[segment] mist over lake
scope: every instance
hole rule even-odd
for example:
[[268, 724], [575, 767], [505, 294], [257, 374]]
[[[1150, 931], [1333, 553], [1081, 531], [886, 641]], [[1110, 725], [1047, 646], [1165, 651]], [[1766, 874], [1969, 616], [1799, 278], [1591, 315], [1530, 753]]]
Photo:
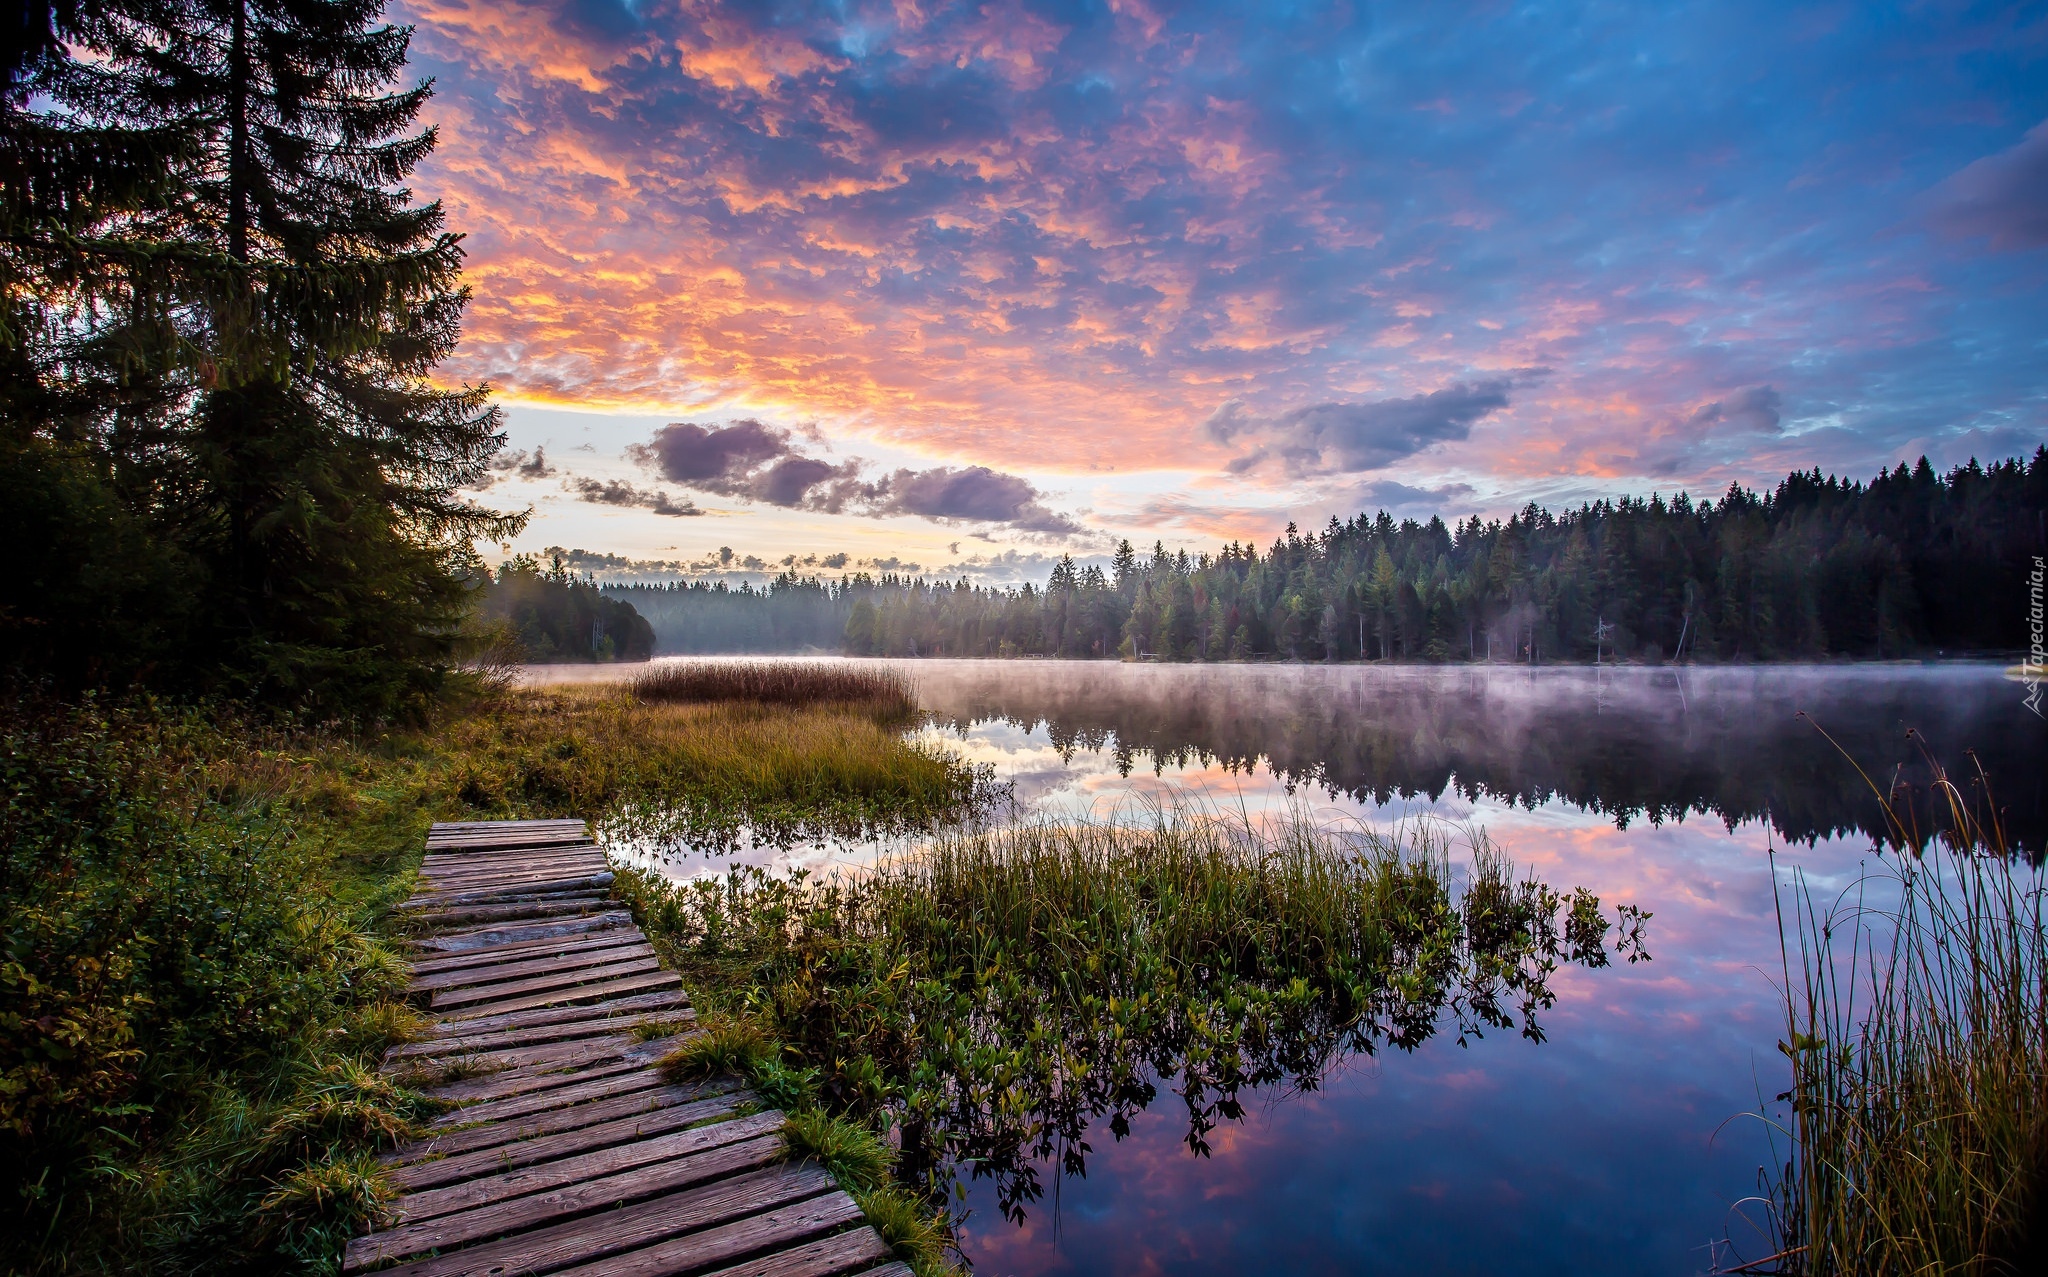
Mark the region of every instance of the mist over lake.
[[[1260, 819], [1308, 807], [1320, 823], [1381, 828], [1432, 820], [1486, 833], [1522, 873], [1650, 911], [1648, 963], [1558, 972], [1542, 1043], [1509, 1032], [1345, 1059], [1314, 1092], [1274, 1086], [1251, 1094], [1243, 1120], [1218, 1127], [1207, 1158], [1189, 1153], [1186, 1113], [1168, 1084], [1121, 1141], [1100, 1127], [1088, 1132], [1084, 1177], [1041, 1168], [1046, 1192], [1017, 1225], [1003, 1218], [991, 1180], [974, 1181], [963, 1245], [981, 1273], [1380, 1271], [1569, 1273], [1619, 1263], [1632, 1273], [1694, 1273], [1767, 1253], [1753, 1195], [1774, 1155], [1763, 1113], [1782, 1122], [1784, 1027], [1770, 855], [1836, 888], [1873, 863], [1882, 810], [1867, 784], [1816, 728], [1823, 728], [1874, 777], [1925, 788], [1928, 766], [1909, 728], [1952, 770], [1980, 761], [2014, 842], [2038, 853], [2048, 822], [2041, 768], [2048, 732], [1998, 666], [1982, 664], [1719, 668], [1350, 667], [933, 660], [885, 664], [912, 677], [930, 739], [1012, 784], [1021, 818], [1053, 812], [1141, 822], [1175, 804]], [[822, 869], [872, 853], [844, 844], [831, 853], [761, 850], [740, 859]]]

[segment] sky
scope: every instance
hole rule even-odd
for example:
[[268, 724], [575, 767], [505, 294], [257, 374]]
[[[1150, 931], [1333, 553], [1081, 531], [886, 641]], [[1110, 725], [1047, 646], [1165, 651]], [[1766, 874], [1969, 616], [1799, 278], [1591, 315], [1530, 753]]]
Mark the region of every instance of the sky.
[[1453, 520], [1634, 493], [1713, 495], [1812, 467], [1858, 477], [1925, 453], [1939, 466], [2031, 452], [2048, 438], [2048, 5], [1703, 3], [1617, 4], [715, 3], [708, 0], [395, 0], [390, 17], [414, 25], [413, 71], [434, 80], [439, 145], [414, 181], [465, 235], [473, 299], [444, 380], [496, 387], [509, 439], [481, 501], [534, 514], [514, 548], [572, 547], [615, 574], [899, 569], [993, 581], [1039, 577], [1057, 555], [1099, 556], [1122, 537], [1197, 551], [1370, 511]]

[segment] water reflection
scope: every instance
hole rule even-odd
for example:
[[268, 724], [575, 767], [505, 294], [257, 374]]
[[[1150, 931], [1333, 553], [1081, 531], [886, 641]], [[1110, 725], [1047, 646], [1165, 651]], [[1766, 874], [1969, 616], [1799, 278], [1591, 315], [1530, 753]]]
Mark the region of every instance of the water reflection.
[[1119, 773], [1268, 770], [1288, 784], [1311, 785], [1374, 807], [1417, 796], [1535, 807], [1555, 800], [1613, 817], [1618, 825], [1711, 813], [1728, 826], [1764, 818], [1791, 842], [1880, 831], [1868, 786], [1798, 713], [1820, 723], [1883, 783], [1896, 775], [1920, 792], [1929, 777], [1905, 730], [1913, 727], [1960, 770], [1967, 747], [1984, 763], [2014, 839], [2038, 854], [2048, 827], [2040, 770], [2040, 722], [2020, 711], [2019, 690], [1988, 665], [1910, 666], [1584, 669], [1247, 666], [1196, 667], [1054, 662], [926, 662], [915, 665], [921, 703], [958, 736], [1001, 722], [1043, 736], [1066, 762], [1081, 752], [1109, 754]]

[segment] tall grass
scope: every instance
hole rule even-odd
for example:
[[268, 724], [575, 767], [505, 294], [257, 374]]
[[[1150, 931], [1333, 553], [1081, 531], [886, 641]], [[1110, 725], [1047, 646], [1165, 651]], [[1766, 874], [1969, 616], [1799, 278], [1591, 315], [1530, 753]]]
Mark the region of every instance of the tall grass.
[[[642, 919], [697, 988], [756, 1018], [811, 1069], [825, 1107], [897, 1125], [907, 1175], [933, 1175], [935, 1188], [963, 1168], [996, 1177], [1000, 1205], [1014, 1215], [1039, 1194], [1038, 1165], [1050, 1157], [1071, 1172], [1083, 1169], [1089, 1128], [1103, 1118], [1115, 1136], [1169, 1084], [1187, 1109], [1189, 1148], [1204, 1154], [1214, 1125], [1240, 1116], [1244, 1089], [1279, 1082], [1312, 1088], [1340, 1054], [1417, 1046], [1441, 1030], [1467, 1037], [1499, 1028], [1538, 1038], [1558, 964], [1606, 965], [1611, 924], [1596, 897], [1524, 879], [1480, 836], [1458, 875], [1447, 829], [1422, 823], [1393, 836], [1320, 827], [1303, 812], [1270, 824], [1169, 810], [1142, 824], [1047, 818], [1011, 828], [951, 833], [868, 874], [819, 884], [745, 872], [679, 887], [641, 876], [623, 885]], [[1615, 951], [1640, 959], [1644, 915], [1623, 906]]]
[[790, 706], [851, 705], [893, 719], [907, 719], [916, 709], [910, 680], [898, 670], [868, 666], [794, 661], [696, 661], [660, 663], [638, 676], [632, 683], [633, 694], [641, 701], [655, 703], [711, 703], [734, 702]]
[[928, 824], [954, 815], [988, 791], [987, 779], [945, 752], [905, 739], [898, 720], [845, 703], [801, 705], [736, 701], [650, 702], [614, 687], [573, 687], [511, 693], [439, 730], [433, 743], [457, 769], [456, 790], [472, 810], [586, 816], [601, 820], [609, 834], [659, 843], [716, 842], [745, 827], [760, 835], [783, 839]]
[[1883, 867], [1832, 904], [1821, 904], [1805, 877], [1797, 876], [1779, 924], [1786, 941], [1787, 1036], [1779, 1048], [1791, 1059], [1792, 1155], [1776, 1185], [1782, 1269], [1813, 1274], [2038, 1273], [2048, 1252], [2048, 948], [2042, 871], [2009, 853], [1984, 776], [1954, 780], [1929, 756], [1936, 828], [1919, 828], [1901, 785], [1878, 793], [1890, 834]]

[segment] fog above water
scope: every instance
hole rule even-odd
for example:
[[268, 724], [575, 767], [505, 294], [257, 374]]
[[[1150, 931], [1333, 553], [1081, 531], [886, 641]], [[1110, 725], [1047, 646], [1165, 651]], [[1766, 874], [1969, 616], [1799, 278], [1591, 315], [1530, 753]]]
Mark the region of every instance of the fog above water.
[[[2017, 841], [2042, 846], [2048, 726], [2023, 706], [2023, 688], [1989, 664], [1646, 668], [1213, 665], [928, 660], [897, 662], [932, 718], [925, 736], [1012, 784], [1021, 810], [1113, 813], [1155, 802], [1263, 812], [1306, 801], [1322, 816], [1381, 827], [1423, 813], [1484, 829], [1521, 872], [1648, 910], [1651, 963], [1558, 973], [1544, 1044], [1501, 1033], [1462, 1048], [1440, 1037], [1414, 1052], [1348, 1060], [1313, 1093], [1282, 1087], [1248, 1098], [1245, 1119], [1214, 1132], [1212, 1158], [1190, 1155], [1178, 1101], [1166, 1093], [1121, 1138], [1092, 1129], [1085, 1178], [1044, 1168], [1049, 1197], [1019, 1226], [1004, 1219], [989, 1180], [971, 1187], [962, 1239], [978, 1274], [1267, 1273], [1376, 1271], [1693, 1274], [1769, 1254], [1768, 1238], [1749, 1224], [1760, 1169], [1782, 1157], [1756, 1113], [1785, 1085], [1774, 892], [1796, 869], [1828, 899], [1886, 863], [1870, 853], [1878, 801], [1852, 765], [1799, 714], [1823, 726], [1880, 783], [1926, 784], [1927, 770], [1905, 732], [1915, 728], [1954, 773], [1968, 774], [1974, 749]], [[861, 847], [772, 849], [743, 859], [792, 867], [862, 859]], [[584, 668], [576, 681], [629, 677], [630, 668]], [[717, 872], [709, 859], [670, 872]]]
[[1877, 800], [1854, 766], [1816, 730], [1823, 729], [1882, 787], [1901, 780], [1923, 797], [1931, 775], [1911, 728], [1959, 782], [1982, 764], [2013, 840], [2037, 852], [2048, 829], [2042, 782], [2043, 723], [2023, 709], [2023, 688], [1986, 664], [1680, 668], [1165, 665], [1041, 661], [908, 663], [923, 707], [956, 736], [998, 720], [1045, 737], [1060, 752], [1107, 751], [1126, 772], [1212, 767], [1257, 772], [1373, 806], [1446, 795], [1531, 807], [1558, 800], [1629, 823], [1704, 813], [1729, 825], [1764, 818], [1788, 841], [1878, 831]]

